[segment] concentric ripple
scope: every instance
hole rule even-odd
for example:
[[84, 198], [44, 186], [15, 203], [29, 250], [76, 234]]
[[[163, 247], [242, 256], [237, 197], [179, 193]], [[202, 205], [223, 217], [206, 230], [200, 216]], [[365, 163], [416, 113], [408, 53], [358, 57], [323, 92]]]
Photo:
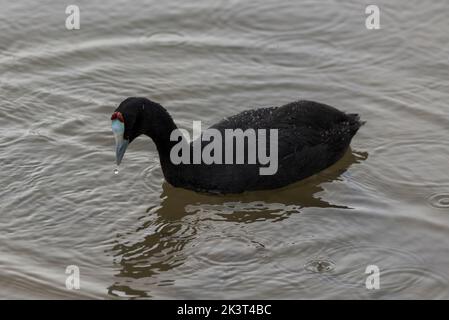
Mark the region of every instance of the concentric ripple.
[[[414, 187], [421, 187], [425, 188], [434, 187], [449, 186], [449, 174], [448, 170], [449, 148], [449, 143], [435, 139], [416, 138], [412, 140], [405, 140], [388, 143], [374, 149], [370, 153], [370, 157], [369, 161], [373, 161], [377, 163], [382, 163], [382, 166], [367, 166], [367, 170], [366, 174], [369, 174], [368, 180], [371, 180], [373, 185], [398, 185]], [[426, 160], [421, 159], [423, 155], [427, 155]]]
[[438, 193], [431, 195], [428, 199], [428, 203], [433, 207], [440, 209], [449, 209], [449, 193]]
[[[336, 1], [332, 0], [322, 2], [310, 1], [297, 2], [293, 1], [289, 2], [269, 1], [255, 0], [257, 1], [245, 2], [226, 1], [220, 8], [213, 13], [216, 28], [223, 29], [234, 29], [249, 33], [281, 33], [294, 32], [302, 34], [306, 33], [309, 34], [323, 30], [335, 29], [345, 21], [344, 10], [332, 11], [327, 9], [338, 5]], [[316, 19], [309, 19], [312, 14]], [[290, 23], [281, 23], [286, 20]]]
[[328, 260], [324, 258], [317, 258], [309, 261], [304, 265], [304, 268], [308, 271], [312, 272], [313, 273], [325, 273], [330, 272], [335, 269], [335, 264], [332, 260]]
[[201, 239], [201, 242], [197, 241], [191, 244], [191, 248], [195, 248], [192, 258], [198, 263], [204, 266], [212, 266], [235, 267], [252, 265], [262, 258], [265, 246], [256, 240], [244, 235], [211, 235]]
[[145, 188], [151, 191], [159, 190], [164, 180], [164, 178], [161, 167], [160, 166], [158, 158], [153, 158], [149, 166], [148, 166], [143, 170], [141, 174], [141, 178], [140, 178]]
[[[415, 290], [435, 290], [439, 296], [444, 295], [444, 291], [449, 279], [445, 276], [429, 269], [426, 265], [425, 261], [415, 254], [401, 249], [364, 244], [358, 244], [346, 241], [339, 241], [328, 239], [305, 239], [304, 241], [286, 247], [282, 250], [288, 250], [293, 257], [278, 264], [280, 271], [291, 275], [296, 274], [302, 278], [302, 282], [306, 281], [317, 287], [328, 287], [329, 293], [335, 294], [350, 289], [364, 289], [367, 275], [365, 272], [368, 265], [377, 265], [380, 270], [381, 288], [387, 292], [406, 293]], [[312, 275], [317, 274], [319, 282], [311, 282], [303, 275], [303, 270]], [[302, 260], [306, 260], [303, 268], [297, 263]], [[298, 281], [296, 277], [291, 276], [291, 281]]]

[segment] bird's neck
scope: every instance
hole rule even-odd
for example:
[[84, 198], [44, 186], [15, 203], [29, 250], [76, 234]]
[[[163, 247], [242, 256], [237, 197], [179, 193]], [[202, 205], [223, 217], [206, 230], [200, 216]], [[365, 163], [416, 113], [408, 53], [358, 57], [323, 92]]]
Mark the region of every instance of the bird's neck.
[[172, 148], [178, 141], [170, 141], [170, 136], [173, 131], [177, 129], [176, 125], [169, 113], [161, 106], [156, 104], [147, 108], [143, 107], [142, 112], [143, 114], [141, 126], [141, 133], [150, 137], [156, 145], [158, 151], [162, 169], [165, 177], [167, 181], [173, 180], [173, 175], [178, 171], [170, 159], [170, 152]]

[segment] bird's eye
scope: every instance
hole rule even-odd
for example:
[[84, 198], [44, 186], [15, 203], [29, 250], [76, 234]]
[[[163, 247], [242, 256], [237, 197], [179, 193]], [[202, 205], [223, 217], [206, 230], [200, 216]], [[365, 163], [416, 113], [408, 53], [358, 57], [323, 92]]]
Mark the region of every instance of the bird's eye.
[[123, 115], [119, 112], [114, 112], [111, 117], [111, 120], [118, 120], [123, 123], [124, 123], [124, 119]]

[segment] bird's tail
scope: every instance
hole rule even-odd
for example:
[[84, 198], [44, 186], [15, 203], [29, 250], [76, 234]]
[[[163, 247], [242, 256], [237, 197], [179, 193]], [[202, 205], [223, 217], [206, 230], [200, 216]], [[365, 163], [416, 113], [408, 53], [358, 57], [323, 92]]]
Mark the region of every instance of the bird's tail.
[[352, 135], [353, 135], [357, 132], [360, 127], [366, 123], [366, 121], [361, 121], [360, 118], [359, 114], [351, 113], [353, 114], [347, 114], [347, 115], [349, 119], [349, 125]]

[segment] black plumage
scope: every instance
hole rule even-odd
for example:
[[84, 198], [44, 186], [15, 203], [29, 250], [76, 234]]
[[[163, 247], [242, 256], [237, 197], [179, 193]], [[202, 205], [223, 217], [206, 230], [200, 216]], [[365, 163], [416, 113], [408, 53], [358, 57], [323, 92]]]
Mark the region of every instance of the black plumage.
[[[341, 158], [349, 146], [352, 138], [363, 123], [357, 114], [347, 114], [327, 105], [310, 101], [297, 101], [278, 107], [263, 108], [245, 111], [221, 121], [210, 127], [219, 130], [224, 136], [225, 129], [278, 129], [278, 165], [277, 172], [273, 175], [261, 175], [259, 170], [261, 166], [259, 162], [255, 164], [173, 164], [170, 158], [170, 150], [178, 142], [170, 140], [170, 133], [177, 127], [168, 112], [160, 105], [145, 98], [136, 98], [132, 97], [123, 101], [115, 111], [123, 114], [125, 126], [124, 138], [130, 142], [138, 136], [144, 134], [152, 138], [156, 145], [165, 179], [174, 186], [198, 191], [214, 193], [238, 193], [246, 191], [278, 188], [292, 183], [317, 173], [333, 164]], [[210, 143], [202, 141], [202, 146]], [[223, 147], [225, 142], [223, 138]]]

